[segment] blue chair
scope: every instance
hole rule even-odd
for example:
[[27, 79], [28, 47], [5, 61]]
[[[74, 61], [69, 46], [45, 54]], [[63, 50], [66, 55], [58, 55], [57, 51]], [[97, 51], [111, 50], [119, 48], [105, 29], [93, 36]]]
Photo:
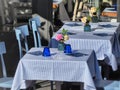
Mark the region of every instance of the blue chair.
[[[38, 28], [41, 28], [41, 21], [40, 21], [40, 17], [39, 16], [35, 16], [35, 17], [29, 19], [29, 26], [30, 26], [30, 30], [32, 30], [32, 33], [33, 33], [33, 38], [34, 38], [34, 47], [41, 47], [43, 45], [41, 44], [41, 37], [39, 31], [38, 31]], [[43, 87], [40, 85], [45, 84], [48, 85], [46, 83], [49, 83], [49, 81], [41, 81], [41, 82], [37, 82], [36, 85], [41, 87]], [[51, 86], [54, 86], [51, 84]], [[52, 87], [51, 88], [52, 88]], [[52, 90], [52, 89], [51, 90]]]
[[[6, 66], [4, 60], [3, 54], [7, 53], [6, 52], [5, 42], [1, 41], [3, 42], [0, 42], [0, 59], [2, 68], [2, 72], [3, 76], [1, 77], [0, 78], [0, 87], [3, 88], [5, 89], [3, 90], [8, 90], [9, 87], [9, 90], [12, 86], [13, 81], [13, 77], [8, 77], [7, 75]], [[25, 88], [26, 87], [22, 87], [21, 89], [26, 89], [26, 88], [30, 87], [33, 87], [34, 88], [33, 84], [34, 86], [34, 82], [32, 82], [26, 85], [28, 86]]]
[[6, 49], [5, 44], [4, 42], [0, 42], [0, 57], [2, 69], [3, 77], [0, 78], [0, 87], [5, 88], [11, 88], [12, 82], [13, 82], [13, 78], [11, 77], [7, 77], [6, 67], [5, 64], [4, 60], [3, 55], [4, 54], [6, 53]]
[[[23, 51], [26, 52], [29, 50], [28, 45], [27, 36], [29, 36], [28, 26], [26, 25], [21, 25], [23, 26], [16, 27], [15, 30], [16, 38], [18, 42], [19, 50], [19, 56], [21, 59], [23, 55]], [[24, 46], [21, 44], [24, 43]], [[25, 48], [22, 47], [26, 46], [25, 47]], [[22, 43], [22, 41], [23, 41], [23, 42]]]
[[42, 26], [41, 25], [41, 21], [40, 23], [39, 17], [36, 16], [36, 17], [29, 19], [29, 25], [33, 33], [34, 42], [34, 46], [37, 47], [41, 47], [42, 46], [41, 43], [40, 33], [38, 31], [38, 27]]
[[97, 90], [116, 90], [116, 88], [119, 88], [118, 90], [120, 90], [120, 85], [120, 81], [110, 80], [95, 80], [94, 82]]
[[40, 18], [39, 16], [36, 16], [29, 19], [29, 24], [31, 27], [31, 21], [35, 21], [37, 26], [37, 27], [41, 27], [41, 23]]

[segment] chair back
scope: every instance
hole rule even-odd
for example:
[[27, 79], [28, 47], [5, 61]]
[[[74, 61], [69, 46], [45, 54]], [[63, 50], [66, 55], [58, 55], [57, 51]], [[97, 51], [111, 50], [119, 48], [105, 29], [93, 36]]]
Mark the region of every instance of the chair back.
[[29, 51], [28, 50], [28, 45], [27, 36], [29, 35], [28, 26], [26, 25], [21, 25], [23, 26], [16, 27], [15, 30], [16, 38], [18, 42], [19, 50], [19, 55], [21, 59], [23, 55], [22, 45], [22, 41], [25, 41], [23, 42], [25, 46], [25, 52]]
[[38, 16], [36, 16], [29, 19], [29, 25], [31, 26], [30, 22], [33, 21], [35, 21], [38, 28], [39, 26], [40, 28], [41, 24], [40, 17]]
[[[40, 33], [38, 32], [38, 24], [37, 24], [38, 22], [35, 21], [35, 20], [32, 19], [29, 21], [29, 25], [30, 25], [32, 32], [33, 32], [34, 44], [35, 47], [41, 47], [41, 38], [40, 38]], [[40, 22], [39, 22], [40, 23]]]
[[5, 42], [0, 42], [0, 58], [2, 67], [3, 77], [7, 77], [7, 74], [5, 65], [4, 61], [3, 54], [7, 53], [6, 52]]
[[21, 30], [21, 31], [24, 36], [28, 36], [29, 34], [28, 25], [23, 25], [16, 28], [20, 30]]

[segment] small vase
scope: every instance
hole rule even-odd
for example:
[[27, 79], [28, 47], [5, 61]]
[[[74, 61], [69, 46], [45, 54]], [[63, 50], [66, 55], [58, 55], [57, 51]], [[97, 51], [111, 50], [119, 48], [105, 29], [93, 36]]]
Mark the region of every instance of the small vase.
[[98, 17], [96, 16], [92, 16], [91, 18], [93, 23], [97, 23], [98, 21]]
[[59, 42], [58, 45], [58, 50], [60, 51], [64, 51], [64, 46], [66, 45], [62, 42]]
[[85, 24], [84, 29], [85, 32], [90, 32], [91, 30], [91, 26], [89, 24]]

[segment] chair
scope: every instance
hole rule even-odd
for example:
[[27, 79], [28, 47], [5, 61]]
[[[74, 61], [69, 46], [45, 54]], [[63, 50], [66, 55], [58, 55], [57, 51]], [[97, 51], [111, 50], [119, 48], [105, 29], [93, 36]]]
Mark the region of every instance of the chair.
[[39, 26], [40, 28], [41, 24], [40, 17], [38, 16], [36, 16], [29, 19], [29, 21], [30, 29], [31, 27], [31, 21], [35, 21], [38, 28]]
[[[28, 45], [27, 36], [29, 35], [28, 26], [26, 25], [21, 25], [23, 26], [16, 27], [15, 30], [16, 38], [18, 42], [19, 50], [19, 56], [21, 59], [23, 55], [23, 51], [27, 52], [29, 48], [28, 49]], [[23, 41], [25, 48], [25, 50], [22, 45], [22, 41]]]
[[[39, 25], [40, 21], [39, 23], [37, 22], [36, 24], [36, 20], [39, 21], [37, 19], [39, 18], [33, 18], [29, 20], [29, 24], [31, 29], [33, 33], [34, 41], [34, 46], [37, 47], [41, 47], [42, 46], [41, 43], [40, 33], [38, 32], [37, 25], [39, 28], [40, 24]], [[40, 87], [41, 87], [41, 84], [48, 83], [48, 81], [40, 81], [42, 82], [38, 82], [37, 81], [36, 86]], [[34, 21], [34, 19], [35, 19], [35, 20]], [[39, 85], [40, 83], [40, 86]]]
[[77, 21], [75, 20], [79, 21], [80, 17], [88, 15], [88, 12], [89, 8], [87, 4], [85, 4], [87, 3], [82, 1], [76, 0], [75, 3], [73, 14], [72, 22], [73, 21]]
[[[120, 81], [106, 80], [95, 80], [94, 82], [97, 89], [98, 90], [117, 90], [115, 89], [119, 90], [120, 89]], [[119, 89], [117, 89], [118, 87]]]
[[7, 77], [7, 74], [5, 65], [3, 55], [4, 54], [6, 53], [5, 43], [4, 42], [0, 42], [0, 57], [2, 69], [3, 76], [4, 77], [0, 78], [0, 87], [5, 88], [11, 88], [12, 83], [13, 79], [12, 77]]
[[37, 47], [41, 47], [42, 46], [41, 43], [40, 33], [38, 31], [38, 27], [42, 26], [41, 25], [41, 21], [40, 23], [39, 17], [36, 16], [36, 17], [29, 19], [29, 24], [31, 29], [33, 33], [34, 41], [34, 46]]
[[[36, 16], [30, 19], [29, 20], [29, 24], [30, 28], [32, 31], [33, 32], [34, 44], [35, 47], [41, 47], [42, 46], [41, 43], [41, 39], [39, 31], [38, 33], [38, 28], [41, 27], [41, 22], [39, 16]], [[42, 87], [42, 83], [44, 86], [44, 84], [46, 85], [49, 83], [47, 80], [45, 81], [41, 81], [36, 83], [36, 87], [37, 86], [39, 87], [37, 88]], [[52, 81], [50, 84], [51, 84], [51, 90], [54, 90], [52, 89], [53, 87], [52, 88], [53, 84]], [[46, 83], [47, 83], [47, 84], [46, 84]]]
[[[6, 88], [11, 88], [12, 86], [13, 81], [13, 77], [7, 77], [6, 67], [5, 64], [3, 56], [4, 53], [5, 55], [6, 51], [5, 42], [0, 42], [0, 57], [2, 69], [3, 76], [0, 78], [0, 87], [4, 88], [4, 90], [8, 89]], [[34, 82], [29, 82], [28, 84], [27, 82], [27, 87], [25, 88], [25, 87], [20, 88], [22, 89], [26, 89], [26, 88], [31, 87], [33, 87], [33, 90], [34, 88], [33, 84], [34, 86]]]

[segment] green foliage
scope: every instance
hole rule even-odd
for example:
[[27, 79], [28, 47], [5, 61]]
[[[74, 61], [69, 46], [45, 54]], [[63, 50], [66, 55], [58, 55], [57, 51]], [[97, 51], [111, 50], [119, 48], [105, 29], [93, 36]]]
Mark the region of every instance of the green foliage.
[[96, 8], [96, 12], [98, 12], [100, 10], [100, 6]]
[[87, 16], [87, 20], [90, 22], [91, 21], [91, 17], [89, 16]]
[[68, 30], [65, 30], [63, 27], [62, 34], [63, 35], [67, 35]]

